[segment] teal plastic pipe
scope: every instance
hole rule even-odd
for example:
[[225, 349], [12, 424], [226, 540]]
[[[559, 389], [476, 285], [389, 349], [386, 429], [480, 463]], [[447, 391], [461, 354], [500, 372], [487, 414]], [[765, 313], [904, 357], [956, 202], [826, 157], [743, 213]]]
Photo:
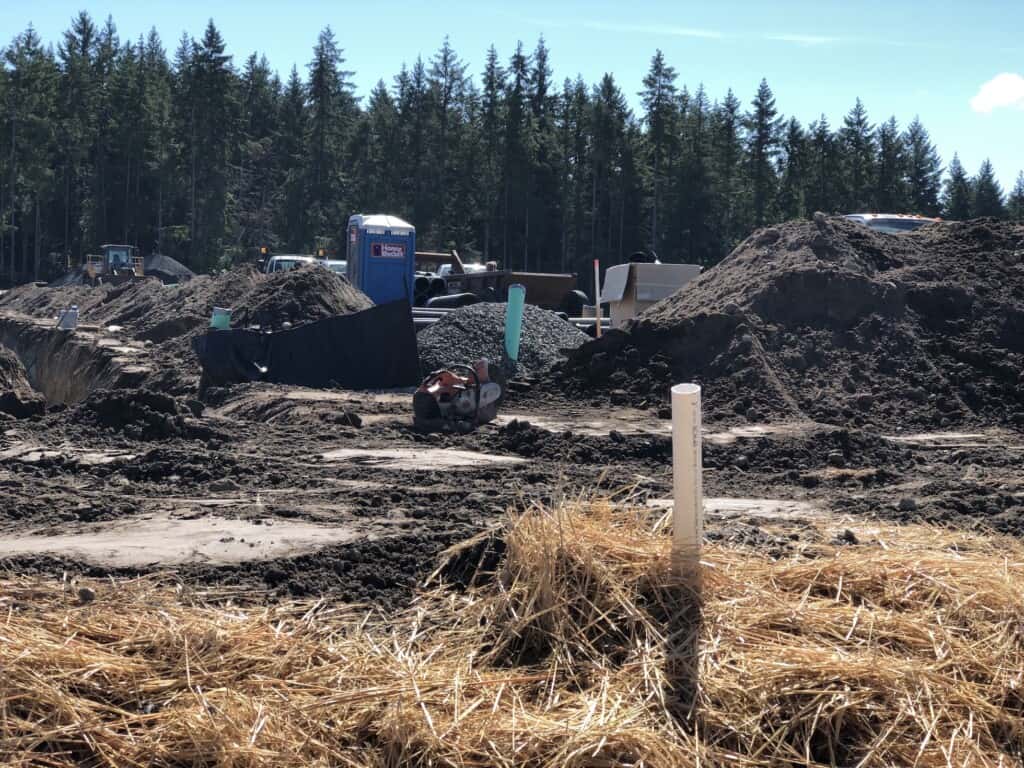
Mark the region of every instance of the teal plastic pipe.
[[505, 326], [505, 349], [508, 360], [514, 363], [517, 362], [519, 352], [522, 328], [522, 323], [526, 289], [522, 284], [512, 284], [508, 290], [507, 308]]

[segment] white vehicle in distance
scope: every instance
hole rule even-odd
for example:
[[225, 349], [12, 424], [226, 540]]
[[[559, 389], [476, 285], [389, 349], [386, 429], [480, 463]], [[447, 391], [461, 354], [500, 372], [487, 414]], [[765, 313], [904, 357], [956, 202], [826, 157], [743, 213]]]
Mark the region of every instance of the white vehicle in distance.
[[266, 274], [289, 271], [301, 265], [315, 262], [317, 260], [313, 256], [297, 255], [274, 255], [268, 261], [265, 270]]
[[[487, 271], [486, 265], [481, 264], [463, 263], [463, 269], [465, 274], [479, 273]], [[441, 277], [448, 277], [452, 271], [452, 266], [450, 263], [440, 265], [437, 274]]]
[[318, 262], [333, 272], [342, 276], [347, 276], [347, 260], [328, 260], [330, 259]]
[[941, 222], [943, 219], [925, 217], [916, 215], [904, 214], [860, 213], [846, 215], [845, 218], [862, 224], [874, 230], [890, 234], [899, 234], [913, 231], [927, 224]]

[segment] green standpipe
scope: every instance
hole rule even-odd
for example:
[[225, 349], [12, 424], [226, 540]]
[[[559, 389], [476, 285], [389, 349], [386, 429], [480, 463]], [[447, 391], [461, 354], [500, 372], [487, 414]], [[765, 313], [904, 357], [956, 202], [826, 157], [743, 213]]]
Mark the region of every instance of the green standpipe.
[[518, 284], [512, 284], [508, 290], [507, 307], [505, 325], [505, 349], [507, 361], [513, 366], [517, 361], [519, 352], [522, 328], [523, 313], [525, 301], [525, 286]]

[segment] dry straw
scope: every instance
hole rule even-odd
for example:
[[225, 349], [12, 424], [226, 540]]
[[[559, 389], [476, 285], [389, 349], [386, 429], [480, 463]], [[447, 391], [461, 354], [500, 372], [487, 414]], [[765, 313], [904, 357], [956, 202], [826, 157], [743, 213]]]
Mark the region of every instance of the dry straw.
[[[503, 534], [462, 548], [438, 577], [472, 583], [467, 588], [437, 587], [397, 618], [367, 617], [325, 602], [236, 608], [150, 580], [96, 585], [97, 599], [85, 606], [59, 585], [21, 580], [0, 583], [0, 754], [5, 765], [401, 766], [688, 766], [693, 765], [990, 766], [1019, 764], [1024, 746], [1024, 550], [1016, 542], [929, 528], [855, 528], [861, 543], [844, 546], [809, 541], [782, 561], [733, 545], [706, 548], [700, 595], [671, 576], [668, 539], [643, 511], [574, 502], [552, 510], [536, 508], [509, 522]], [[492, 563], [494, 574], [473, 576], [467, 563]]]

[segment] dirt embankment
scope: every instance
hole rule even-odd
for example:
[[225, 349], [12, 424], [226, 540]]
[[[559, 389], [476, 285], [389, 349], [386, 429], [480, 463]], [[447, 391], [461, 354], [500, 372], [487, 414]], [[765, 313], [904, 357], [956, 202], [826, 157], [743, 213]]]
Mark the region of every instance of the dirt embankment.
[[12, 352], [0, 345], [0, 413], [17, 418], [41, 414], [45, 408], [45, 399], [32, 388], [26, 371], [18, 357]]
[[41, 318], [54, 317], [62, 307], [78, 305], [81, 325], [118, 326], [118, 333], [149, 345], [152, 368], [145, 385], [175, 395], [191, 394], [197, 385], [200, 370], [191, 348], [191, 338], [206, 331], [214, 307], [231, 308], [234, 327], [258, 324], [265, 328], [278, 328], [287, 321], [295, 325], [368, 308], [372, 302], [340, 276], [317, 266], [266, 276], [246, 265], [218, 275], [203, 275], [177, 285], [165, 285], [153, 278], [113, 286], [103, 285], [95, 287], [76, 285], [57, 287], [22, 286], [0, 297], [0, 310]]
[[725, 261], [640, 316], [624, 330], [587, 344], [573, 355], [567, 367], [570, 389], [580, 394], [600, 390], [623, 402], [665, 403], [670, 385], [682, 381], [701, 382], [709, 418], [767, 419], [808, 418], [829, 423], [948, 427], [971, 423], [1010, 423], [1024, 428], [1024, 226], [991, 220], [932, 225], [906, 235], [885, 235], [838, 217], [818, 216], [812, 221], [795, 221], [754, 232]]

